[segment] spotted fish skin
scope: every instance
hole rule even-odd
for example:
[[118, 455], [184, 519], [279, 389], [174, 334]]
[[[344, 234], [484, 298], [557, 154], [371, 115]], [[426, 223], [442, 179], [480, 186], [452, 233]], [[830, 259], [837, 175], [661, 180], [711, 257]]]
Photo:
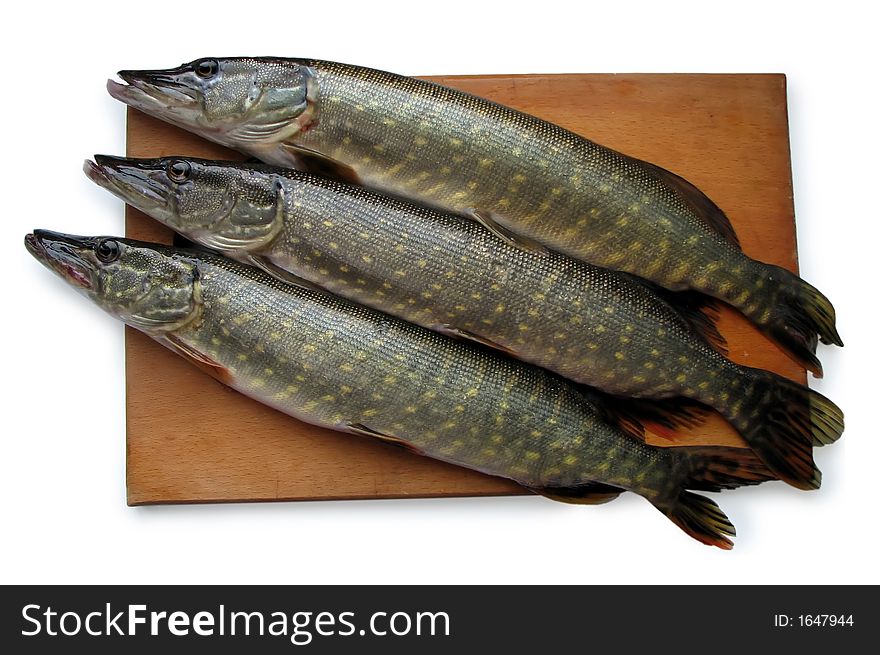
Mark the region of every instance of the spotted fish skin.
[[[527, 487], [566, 493], [596, 482], [640, 493], [695, 538], [728, 548], [732, 527], [714, 503], [684, 490], [684, 485], [711, 490], [769, 479], [753, 457], [741, 450], [721, 448], [657, 448], [633, 438], [605, 420], [591, 400], [565, 381], [538, 368], [444, 336], [314, 289], [284, 284], [261, 271], [208, 252], [174, 248], [115, 238], [87, 238], [37, 231], [24, 240], [30, 252], [106, 310], [202, 366], [209, 366], [220, 381], [261, 402], [315, 425], [393, 440], [431, 457], [513, 480]], [[731, 476], [723, 470], [728, 464], [738, 470]]]
[[[586, 264], [550, 250], [524, 249], [471, 218], [303, 172], [266, 166], [175, 157], [143, 160], [98, 156], [85, 169], [92, 180], [188, 238], [245, 262], [270, 263], [269, 272], [289, 272], [339, 295], [431, 329], [469, 335], [571, 379], [616, 395], [656, 399], [683, 396], [711, 404], [712, 396], [744, 372], [712, 348], [668, 301], [635, 277]], [[187, 171], [185, 183], [176, 183], [168, 172], [179, 166]]]
[[[733, 374], [738, 368], [707, 344], [672, 306], [635, 278], [588, 265], [553, 251], [527, 251], [507, 242], [475, 220], [307, 174], [277, 169], [265, 172], [267, 189], [281, 175], [283, 182], [276, 191], [283, 195], [282, 225], [270, 243], [228, 252], [261, 257], [332, 292], [432, 329], [463, 331], [568, 378], [619, 395], [658, 399], [684, 395], [700, 400], [696, 373], [690, 388], [675, 379], [683, 359], [697, 363], [699, 370]], [[223, 178], [223, 164], [200, 163], [211, 168], [217, 182]], [[258, 167], [243, 167], [245, 177], [262, 174]], [[198, 240], [197, 230], [189, 234]]]
[[[834, 327], [833, 308], [820, 293], [786, 270], [748, 258], [737, 245], [706, 226], [685, 198], [658, 175], [656, 168], [607, 148], [553, 124], [470, 95], [411, 78], [318, 60], [301, 60], [315, 72], [320, 101], [317, 125], [293, 138], [293, 143], [322, 153], [353, 168], [365, 184], [461, 211], [472, 207], [490, 211], [502, 225], [571, 256], [596, 265], [637, 275], [671, 290], [695, 289], [731, 304], [771, 334], [816, 373], [822, 372], [813, 354], [817, 332], [825, 341], [843, 345]], [[816, 317], [803, 317], [799, 308], [814, 309]], [[276, 163], [286, 164], [283, 151], [277, 151]]]
[[297, 171], [286, 171], [257, 164], [238, 164], [183, 158], [137, 160], [97, 156], [85, 171], [96, 182], [191, 239], [246, 261], [256, 261], [277, 273], [290, 272], [345, 297], [435, 330], [468, 334], [571, 379], [619, 396], [659, 399], [682, 396], [718, 409], [781, 478], [803, 489], [819, 486], [819, 476], [812, 459], [812, 444], [836, 441], [843, 429], [841, 411], [821, 395], [771, 373], [734, 364], [708, 345], [669, 303], [632, 276], [594, 267], [548, 250], [525, 249], [473, 219]]
[[260, 273], [226, 262], [201, 258], [205, 320], [196, 328], [179, 332], [178, 337], [228, 370], [234, 388], [310, 423], [338, 430], [355, 424], [402, 441], [428, 456], [509, 478], [530, 487], [571, 486], [593, 480], [633, 486], [635, 477], [661, 479], [670, 462], [659, 449], [651, 448], [625, 436], [603, 423], [581, 394], [558, 379], [532, 367], [528, 367], [316, 291], [283, 285]]
[[[723, 212], [687, 181], [651, 164], [618, 153], [553, 124], [490, 101], [432, 83], [372, 69], [314, 59], [218, 58], [213, 77], [194, 81], [189, 73], [198, 62], [174, 70], [173, 85], [151, 71], [126, 71], [121, 74], [132, 86], [111, 85], [111, 92], [121, 100], [222, 143], [281, 166], [300, 165], [316, 152], [348, 167], [365, 184], [460, 211], [472, 207], [488, 212], [505, 227], [589, 263], [642, 276], [671, 290], [694, 289], [732, 304], [768, 333], [794, 357], [820, 376], [822, 367], [815, 355], [817, 340], [843, 345], [835, 327], [835, 311], [824, 295], [789, 271], [748, 258], [739, 248]], [[308, 87], [308, 96], [291, 92], [291, 112], [286, 121], [275, 114], [244, 108], [237, 98], [283, 93]], [[210, 113], [194, 108], [189, 116], [163, 116], [156, 100], [167, 88], [166, 105], [179, 101], [172, 95], [181, 84], [189, 87]], [[149, 89], [147, 102], [137, 96], [140, 87]], [[290, 83], [277, 81], [285, 66]], [[707, 225], [720, 226], [726, 237]]]

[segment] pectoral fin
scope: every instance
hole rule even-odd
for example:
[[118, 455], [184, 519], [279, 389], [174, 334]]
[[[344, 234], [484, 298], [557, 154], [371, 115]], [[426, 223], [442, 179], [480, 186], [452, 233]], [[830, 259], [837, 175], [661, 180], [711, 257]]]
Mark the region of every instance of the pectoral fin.
[[415, 454], [422, 455], [424, 454], [410, 443], [400, 438], [382, 433], [359, 423], [348, 423], [345, 427], [348, 432], [362, 436], [378, 439], [383, 441], [403, 448]]
[[361, 184], [360, 177], [352, 167], [313, 150], [289, 143], [279, 143], [276, 155], [285, 161], [287, 165], [298, 170], [329, 179], [350, 184]]
[[535, 493], [556, 501], [574, 504], [584, 504], [595, 505], [607, 503], [617, 498], [624, 490], [607, 484], [596, 482], [589, 482], [575, 487], [543, 488], [529, 488]]
[[258, 255], [249, 255], [242, 260], [260, 269], [277, 279], [285, 283], [305, 289], [321, 293], [327, 292], [316, 284], [284, 269], [275, 264], [266, 257]]
[[206, 354], [187, 344], [173, 334], [170, 334], [158, 340], [164, 345], [181, 356], [199, 369], [225, 385], [231, 384], [232, 378], [230, 371], [225, 367]]
[[515, 352], [507, 348], [481, 336], [460, 328], [455, 327], [448, 324], [444, 324], [433, 328], [438, 332], [456, 339], [471, 341], [505, 353], [510, 355], [515, 356]]
[[484, 210], [471, 208], [464, 211], [465, 215], [482, 225], [496, 236], [512, 246], [537, 254], [545, 254], [549, 251], [543, 245], [532, 239], [516, 233], [498, 223], [490, 212]]

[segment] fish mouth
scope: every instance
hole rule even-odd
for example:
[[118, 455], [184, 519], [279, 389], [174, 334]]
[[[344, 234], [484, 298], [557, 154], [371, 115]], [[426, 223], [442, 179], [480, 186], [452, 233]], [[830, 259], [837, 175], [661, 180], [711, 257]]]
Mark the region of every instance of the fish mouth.
[[90, 180], [96, 184], [104, 188], [109, 189], [112, 184], [112, 181], [108, 175], [104, 167], [86, 158], [83, 165], [83, 171]]
[[108, 78], [107, 89], [112, 97], [136, 108], [149, 107], [188, 106], [198, 102], [198, 93], [196, 89], [180, 80], [180, 76], [185, 70], [181, 68], [167, 71], [145, 71], [123, 70], [116, 73], [123, 83]]
[[92, 237], [83, 237], [59, 233], [47, 230], [36, 230], [26, 235], [24, 241], [26, 249], [39, 261], [76, 287], [86, 290], [95, 290], [95, 267], [84, 256], [86, 252], [92, 253], [96, 239]]
[[202, 103], [201, 90], [186, 80], [187, 71], [181, 68], [167, 71], [120, 71], [118, 75], [122, 82], [111, 79], [107, 80], [107, 90], [112, 97], [135, 109], [184, 129], [190, 129], [198, 125], [202, 111]]
[[112, 79], [108, 79], [107, 84], [107, 91], [114, 98], [129, 106], [149, 114], [160, 112], [165, 110], [166, 106], [161, 96], [155, 90], [151, 93], [148, 87], [143, 87], [120, 83]]
[[141, 161], [118, 157], [96, 154], [93, 161], [86, 159], [83, 165], [83, 172], [92, 182], [109, 191], [127, 203], [147, 213], [167, 207], [170, 191], [167, 184], [163, 183], [164, 169], [153, 160]]

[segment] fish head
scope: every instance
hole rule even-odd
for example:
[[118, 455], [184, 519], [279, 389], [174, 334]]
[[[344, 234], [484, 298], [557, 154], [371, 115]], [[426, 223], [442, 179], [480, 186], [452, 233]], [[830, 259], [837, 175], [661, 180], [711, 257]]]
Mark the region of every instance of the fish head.
[[173, 331], [193, 321], [201, 312], [200, 272], [196, 264], [172, 249], [115, 237], [87, 237], [62, 234], [45, 230], [37, 230], [25, 236], [25, 246], [34, 257], [110, 314], [132, 326], [154, 335]]
[[317, 115], [317, 86], [314, 69], [293, 60], [273, 58], [241, 58], [204, 58], [167, 70], [124, 70], [117, 73], [124, 83], [109, 80], [107, 88], [111, 96], [141, 111], [230, 147], [248, 152], [258, 152], [289, 139], [313, 125]]
[[246, 165], [183, 157], [148, 159], [120, 158], [96, 154], [94, 162], [86, 160], [83, 170], [91, 180], [110, 191], [131, 205], [193, 241], [233, 256], [253, 253], [269, 244], [282, 230], [285, 194], [281, 176], [265, 165]]

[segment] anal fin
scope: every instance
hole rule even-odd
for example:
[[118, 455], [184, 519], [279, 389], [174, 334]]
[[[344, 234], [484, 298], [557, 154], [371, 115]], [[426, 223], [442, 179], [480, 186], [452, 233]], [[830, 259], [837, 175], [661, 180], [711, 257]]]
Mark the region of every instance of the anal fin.
[[432, 328], [437, 332], [456, 339], [470, 341], [507, 354], [516, 357], [514, 351], [481, 336], [464, 329], [455, 327], [448, 324], [444, 324]]
[[717, 301], [697, 291], [682, 291], [676, 292], [666, 291], [665, 297], [695, 332], [705, 339], [708, 344], [721, 354], [727, 356], [729, 348], [726, 340], [718, 329], [717, 324], [719, 316], [719, 305]]
[[717, 324], [719, 317], [719, 302], [710, 296], [694, 290], [674, 291], [662, 287], [649, 281], [620, 271], [617, 275], [625, 275], [633, 281], [646, 287], [671, 306], [689, 328], [699, 335], [718, 352], [726, 356], [728, 352], [728, 346], [726, 340], [718, 329]]
[[676, 499], [662, 503], [654, 503], [656, 507], [689, 536], [704, 544], [717, 547], [728, 551], [734, 546], [730, 538], [736, 535], [735, 528], [728, 518], [713, 500], [687, 491], [682, 491]]
[[531, 491], [555, 501], [573, 504], [598, 505], [612, 501], [625, 491], [624, 489], [597, 482], [589, 482], [582, 485], [570, 487], [528, 487]]
[[701, 425], [706, 419], [712, 410], [707, 406], [697, 401], [682, 397], [661, 400], [641, 399], [628, 399], [614, 398], [612, 403], [618, 406], [618, 411], [632, 413], [639, 421], [653, 423], [672, 431], [684, 428], [692, 428]]

